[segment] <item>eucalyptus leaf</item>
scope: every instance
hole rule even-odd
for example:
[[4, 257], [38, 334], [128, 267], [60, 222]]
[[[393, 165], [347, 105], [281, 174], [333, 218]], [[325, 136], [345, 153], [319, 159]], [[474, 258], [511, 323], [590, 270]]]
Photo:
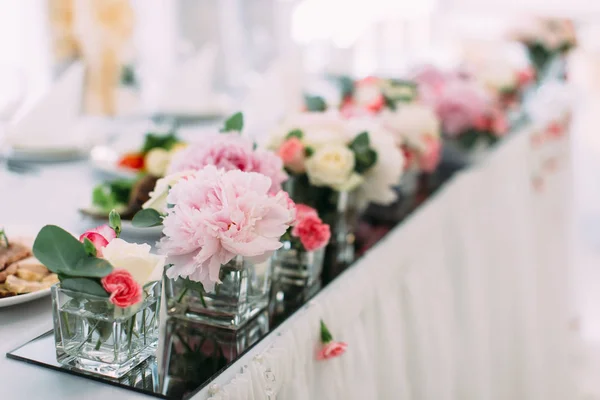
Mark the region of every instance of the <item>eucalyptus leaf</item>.
[[84, 293], [106, 298], [110, 296], [104, 289], [100, 283], [96, 280], [87, 278], [62, 278], [60, 284], [63, 289], [71, 290], [71, 291]]
[[224, 124], [223, 128], [221, 128], [220, 132], [230, 132], [234, 131], [241, 132], [243, 128], [244, 124], [244, 118], [242, 113], [238, 112], [227, 119], [224, 123]]
[[309, 146], [306, 146], [304, 150], [306, 158], [307, 157], [311, 157], [314, 153], [315, 149]]
[[354, 140], [350, 143], [350, 148], [356, 152], [360, 152], [365, 150], [369, 148], [370, 144], [370, 140], [368, 132], [365, 131], [356, 136]]
[[355, 172], [361, 174], [367, 171], [376, 164], [378, 158], [377, 154], [374, 150], [369, 148], [369, 149], [360, 152], [355, 154], [356, 161], [355, 162]]
[[75, 265], [75, 269], [66, 273], [70, 276], [85, 277], [97, 278], [101, 278], [109, 274], [113, 269], [112, 265], [106, 260], [94, 257], [86, 257], [79, 260], [77, 264]]
[[294, 137], [299, 138], [297, 139], [302, 139], [303, 137], [304, 136], [302, 131], [298, 129], [296, 129], [291, 131], [287, 134], [286, 139], [290, 139]]
[[51, 271], [55, 273], [61, 273], [67, 275], [72, 275], [75, 267], [81, 259], [88, 258], [83, 244], [69, 233], [58, 226], [52, 225], [46, 225], [39, 232], [34, 242], [33, 249], [33, 253], [37, 259]]
[[132, 224], [133, 226], [142, 228], [158, 226], [162, 225], [163, 218], [161, 214], [157, 211], [153, 209], [149, 208], [147, 209], [143, 209], [137, 212], [134, 216], [132, 220]]

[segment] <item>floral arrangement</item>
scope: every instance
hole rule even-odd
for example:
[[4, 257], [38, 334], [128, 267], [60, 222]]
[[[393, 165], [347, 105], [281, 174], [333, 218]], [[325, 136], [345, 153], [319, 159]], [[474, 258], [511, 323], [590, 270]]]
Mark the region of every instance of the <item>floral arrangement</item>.
[[303, 204], [295, 204], [295, 221], [282, 237], [282, 241], [288, 240], [292, 243], [292, 248], [302, 249], [308, 252], [318, 250], [326, 246], [330, 240], [331, 234], [330, 226], [322, 221], [319, 217], [316, 209]]
[[505, 109], [518, 106], [520, 102], [523, 91], [536, 80], [536, 72], [532, 67], [518, 68], [505, 61], [495, 61], [492, 63], [487, 63], [476, 68], [474, 75], [484, 88], [490, 92], [501, 104], [502, 108]]
[[[270, 147], [276, 150], [289, 174], [304, 181], [309, 186], [328, 189], [338, 192], [360, 190], [364, 200], [387, 205], [396, 199], [396, 193], [391, 189], [399, 183], [404, 163], [402, 153], [396, 148], [392, 134], [372, 120], [346, 119], [337, 111], [309, 112], [288, 116], [272, 134]], [[309, 189], [304, 194], [303, 201], [295, 200], [313, 205], [311, 197], [318, 197], [315, 193]]]
[[294, 222], [295, 216], [295, 206], [284, 191], [272, 192], [272, 179], [260, 173], [220, 169], [213, 165], [209, 165], [176, 183], [169, 191], [167, 197], [167, 202], [170, 206], [163, 221], [163, 237], [158, 245], [160, 252], [168, 257], [167, 262], [173, 265], [166, 272], [167, 276], [172, 279], [185, 278], [202, 284], [204, 289], [210, 293], [220, 281], [219, 274], [221, 267], [239, 255], [257, 262], [265, 260], [276, 250], [282, 246], [280, 239]]
[[511, 36], [515, 39], [521, 42], [527, 47], [530, 60], [539, 74], [545, 71], [552, 60], [558, 56], [566, 55], [571, 49], [577, 45], [577, 40], [575, 28], [571, 19], [551, 18], [538, 18], [529, 21], [513, 31]]
[[270, 178], [271, 182], [270, 193], [280, 192], [282, 183], [287, 179], [287, 175], [284, 171], [281, 159], [272, 152], [258, 147], [253, 141], [240, 135], [243, 128], [243, 114], [237, 113], [228, 119], [220, 132], [208, 136], [201, 142], [193, 143], [173, 157], [167, 171], [168, 175], [157, 181], [154, 189], [150, 194], [150, 199], [141, 206], [143, 210], [134, 217], [133, 222], [135, 226], [151, 226], [160, 225], [163, 216], [166, 215], [168, 206], [166, 200], [169, 189], [178, 181], [196, 171], [200, 170], [207, 166], [214, 166], [225, 171], [237, 170], [245, 172], [257, 172]]
[[316, 356], [317, 360], [326, 360], [340, 356], [345, 353], [348, 346], [345, 342], [337, 342], [333, 340], [333, 337], [325, 323], [321, 319], [320, 324], [320, 339], [321, 345], [318, 352]]
[[42, 228], [35, 239], [33, 250], [34, 256], [51, 271], [58, 274], [61, 288], [84, 294], [108, 298], [115, 307], [122, 308], [130, 307], [143, 301], [145, 293], [145, 286], [160, 279], [164, 265], [165, 257], [150, 253], [150, 246], [130, 243], [118, 238], [121, 230], [120, 217], [115, 211], [110, 214], [110, 225], [103, 225], [82, 234], [79, 240], [58, 226], [48, 225]]
[[441, 122], [443, 134], [450, 139], [456, 140], [463, 148], [471, 149], [479, 142], [483, 140], [489, 144], [493, 143], [506, 134], [509, 128], [507, 117], [504, 110], [471, 74], [463, 70], [457, 70], [450, 73], [445, 73], [432, 67], [428, 66], [415, 73], [414, 78], [418, 86], [420, 98], [427, 104], [432, 106]]
[[187, 146], [178, 138], [174, 132], [164, 133], [153, 133], [151, 132], [146, 134], [144, 142], [141, 148], [133, 152], [124, 154], [117, 162], [118, 166], [136, 171], [142, 173], [146, 173], [159, 178], [165, 175], [168, 166], [173, 155]]

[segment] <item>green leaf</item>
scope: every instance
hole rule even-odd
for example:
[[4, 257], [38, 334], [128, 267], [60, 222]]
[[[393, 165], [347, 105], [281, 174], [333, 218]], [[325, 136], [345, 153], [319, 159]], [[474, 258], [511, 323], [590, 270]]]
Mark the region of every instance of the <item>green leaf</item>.
[[117, 237], [119, 237], [121, 233], [122, 228], [121, 227], [121, 218], [118, 212], [114, 209], [109, 213], [109, 226], [114, 230]]
[[0, 239], [5, 247], [9, 247], [10, 245], [9, 240], [3, 227], [1, 230], [0, 228]]
[[310, 157], [314, 154], [315, 150], [312, 147], [306, 146], [304, 150], [305, 151], [305, 155], [306, 157]]
[[338, 78], [338, 83], [340, 87], [342, 98], [352, 97], [352, 96], [354, 92], [354, 80], [351, 78], [347, 76], [342, 76]]
[[163, 216], [157, 211], [153, 209], [149, 208], [147, 209], [143, 209], [135, 214], [132, 220], [132, 225], [136, 227], [142, 227], [140, 228], [148, 227], [152, 227], [162, 225]]
[[57, 226], [51, 225], [47, 225], [42, 228], [34, 241], [33, 250], [35, 257], [51, 271], [55, 273], [59, 273], [67, 275], [72, 275], [71, 273], [80, 260], [88, 257], [83, 244], [69, 233]]
[[86, 237], [83, 242], [84, 248], [88, 256], [95, 257], [97, 252], [96, 249], [96, 248], [92, 242]]
[[356, 136], [354, 140], [351, 142], [350, 147], [353, 151], [358, 152], [363, 151], [369, 148], [370, 144], [370, 140], [368, 132], [365, 131]]
[[109, 294], [105, 291], [101, 284], [97, 280], [86, 278], [73, 278], [63, 277], [60, 284], [63, 289], [71, 290], [75, 292], [79, 292], [97, 296], [102, 297], [108, 298]]
[[378, 157], [377, 152], [370, 148], [361, 152], [355, 153], [355, 172], [361, 174], [367, 171], [376, 164]]
[[79, 260], [75, 266], [74, 270], [65, 275], [81, 277], [100, 278], [104, 277], [109, 274], [113, 270], [113, 266], [107, 261], [103, 259], [94, 257], [86, 257]]
[[125, 86], [129, 86], [136, 87], [137, 85], [137, 80], [135, 74], [134, 68], [130, 65], [126, 65], [122, 67], [121, 73], [121, 77], [120, 81], [121, 85]]
[[135, 180], [116, 180], [107, 184], [117, 204], [127, 204], [129, 201], [131, 195], [132, 189], [135, 183]]
[[389, 97], [384, 95], [384, 100], [386, 105], [390, 110], [394, 111], [397, 109], [395, 101]]
[[243, 128], [244, 124], [244, 118], [242, 113], [238, 112], [227, 119], [224, 123], [223, 129], [222, 127], [220, 131], [220, 132], [224, 132], [222, 133], [234, 131], [241, 132]]
[[333, 340], [333, 338], [323, 320], [321, 320], [320, 323], [320, 331], [321, 341], [323, 344], [327, 344]]
[[100, 184], [93, 189], [92, 196], [92, 204], [97, 207], [105, 211], [114, 208], [117, 204], [113, 194], [108, 186], [104, 184]]
[[296, 129], [291, 131], [287, 134], [286, 139], [290, 139], [294, 137], [299, 138], [297, 139], [302, 139], [303, 137], [304, 136], [302, 131], [298, 129]]
[[154, 148], [161, 148], [166, 150], [170, 150], [175, 144], [179, 143], [179, 140], [175, 134], [171, 132], [166, 134], [160, 134], [151, 132], [146, 134], [144, 144], [141, 151], [144, 155]]
[[321, 97], [320, 96], [304, 95], [305, 105], [308, 111], [315, 112], [322, 112], [326, 111], [327, 107], [325, 100]]

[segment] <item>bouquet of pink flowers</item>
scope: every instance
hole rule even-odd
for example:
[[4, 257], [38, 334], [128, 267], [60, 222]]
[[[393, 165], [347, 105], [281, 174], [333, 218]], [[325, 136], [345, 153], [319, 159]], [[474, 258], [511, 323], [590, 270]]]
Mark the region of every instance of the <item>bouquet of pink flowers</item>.
[[331, 236], [330, 226], [322, 221], [317, 212], [314, 208], [301, 204], [296, 204], [295, 207], [296, 212], [295, 221], [292, 227], [288, 228], [287, 232], [283, 235], [282, 240], [288, 240], [292, 243], [292, 248], [302, 249], [309, 252], [321, 249], [327, 245]]
[[167, 202], [170, 206], [163, 221], [163, 237], [158, 245], [160, 252], [168, 257], [167, 262], [173, 265], [167, 270], [167, 277], [175, 279], [180, 277], [202, 283], [204, 290], [210, 293], [220, 281], [219, 274], [222, 265], [226, 264], [238, 256], [258, 262], [264, 261], [276, 250], [282, 246], [280, 239], [294, 222], [295, 216], [295, 206], [284, 191], [272, 192], [273, 181], [269, 177], [259, 173], [220, 169], [209, 165], [175, 184], [168, 193]]

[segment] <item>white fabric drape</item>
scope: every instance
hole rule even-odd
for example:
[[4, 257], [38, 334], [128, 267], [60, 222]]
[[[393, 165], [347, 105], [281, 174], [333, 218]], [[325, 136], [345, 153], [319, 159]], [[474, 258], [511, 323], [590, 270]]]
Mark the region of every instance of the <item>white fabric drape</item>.
[[[563, 400], [568, 398], [570, 380], [566, 371], [568, 303], [566, 272], [570, 168], [567, 137], [550, 139], [538, 146], [532, 146], [532, 137], [539, 129], [531, 128], [510, 137], [481, 163], [455, 177], [431, 199], [300, 311], [287, 321], [195, 398], [217, 400], [297, 399], [502, 400]], [[348, 343], [349, 347], [344, 356], [326, 361], [315, 361], [320, 318], [327, 322], [335, 339]], [[548, 158], [556, 158], [554, 168], [537, 169]], [[539, 175], [545, 180], [540, 187], [533, 178]]]

